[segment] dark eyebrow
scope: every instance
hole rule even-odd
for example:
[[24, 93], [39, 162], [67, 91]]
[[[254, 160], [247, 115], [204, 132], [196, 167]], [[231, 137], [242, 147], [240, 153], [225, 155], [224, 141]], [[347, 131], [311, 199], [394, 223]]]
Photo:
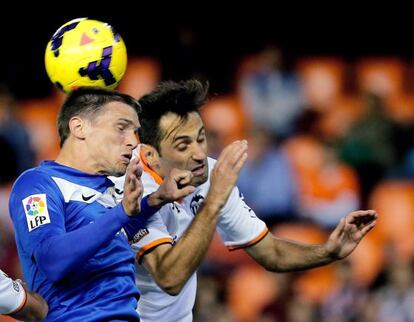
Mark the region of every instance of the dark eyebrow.
[[[189, 139], [189, 136], [187, 135], [184, 135], [175, 137], [174, 138], [172, 143], [174, 143], [179, 140], [183, 139], [184, 140]], [[205, 130], [204, 126], [203, 126], [199, 129], [197, 137], [198, 136], [202, 133], [201, 132]]]
[[116, 121], [118, 122], [125, 122], [131, 124], [133, 124], [133, 121], [129, 120], [130, 119], [121, 118]]

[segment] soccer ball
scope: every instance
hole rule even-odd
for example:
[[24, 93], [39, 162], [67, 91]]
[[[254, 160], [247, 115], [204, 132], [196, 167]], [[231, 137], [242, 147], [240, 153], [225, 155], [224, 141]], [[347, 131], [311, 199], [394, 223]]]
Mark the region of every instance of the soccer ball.
[[114, 89], [122, 78], [125, 72], [127, 63], [127, 55], [125, 43], [109, 24], [95, 20], [84, 18], [79, 18], [70, 21], [61, 26], [54, 34], [47, 45], [45, 55], [45, 65], [47, 73], [51, 81], [59, 88], [65, 92], [71, 91], [81, 86], [96, 86]]

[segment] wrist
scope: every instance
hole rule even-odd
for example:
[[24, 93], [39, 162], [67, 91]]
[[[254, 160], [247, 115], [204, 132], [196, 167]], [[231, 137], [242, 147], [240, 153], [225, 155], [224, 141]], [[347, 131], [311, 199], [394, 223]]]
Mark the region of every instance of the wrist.
[[340, 259], [338, 253], [333, 249], [332, 248], [328, 243], [323, 244], [322, 247], [321, 246], [324, 257], [330, 262], [335, 261]]
[[151, 205], [150, 202], [150, 195], [143, 197], [141, 201], [141, 208], [140, 217], [146, 220], [154, 214], [160, 209], [160, 207]]
[[208, 196], [207, 196], [203, 203], [203, 208], [204, 208], [210, 212], [217, 212], [217, 213], [223, 208], [224, 204], [224, 203], [217, 201], [212, 198]]
[[158, 191], [156, 191], [145, 197], [146, 199], [147, 197], [147, 202], [149, 207], [154, 208], [160, 209], [161, 207], [167, 203], [166, 201], [159, 197]]

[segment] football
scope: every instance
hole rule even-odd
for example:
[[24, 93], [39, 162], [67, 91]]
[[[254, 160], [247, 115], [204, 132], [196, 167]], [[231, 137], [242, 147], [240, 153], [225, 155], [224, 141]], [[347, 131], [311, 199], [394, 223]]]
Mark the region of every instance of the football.
[[61, 26], [53, 35], [47, 45], [45, 53], [45, 63], [46, 71], [50, 79], [57, 87], [65, 92], [69, 92], [81, 86], [95, 86], [115, 89], [125, 72], [127, 63], [127, 53], [124, 41], [111, 25], [103, 22], [86, 18], [79, 18], [70, 21]]

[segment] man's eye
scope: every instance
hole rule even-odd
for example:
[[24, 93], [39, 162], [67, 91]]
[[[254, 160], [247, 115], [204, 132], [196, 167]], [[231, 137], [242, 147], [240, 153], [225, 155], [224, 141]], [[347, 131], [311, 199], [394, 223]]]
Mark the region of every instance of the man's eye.
[[183, 145], [178, 145], [177, 148], [179, 151], [185, 151], [187, 149], [187, 145], [185, 144], [181, 144]]

